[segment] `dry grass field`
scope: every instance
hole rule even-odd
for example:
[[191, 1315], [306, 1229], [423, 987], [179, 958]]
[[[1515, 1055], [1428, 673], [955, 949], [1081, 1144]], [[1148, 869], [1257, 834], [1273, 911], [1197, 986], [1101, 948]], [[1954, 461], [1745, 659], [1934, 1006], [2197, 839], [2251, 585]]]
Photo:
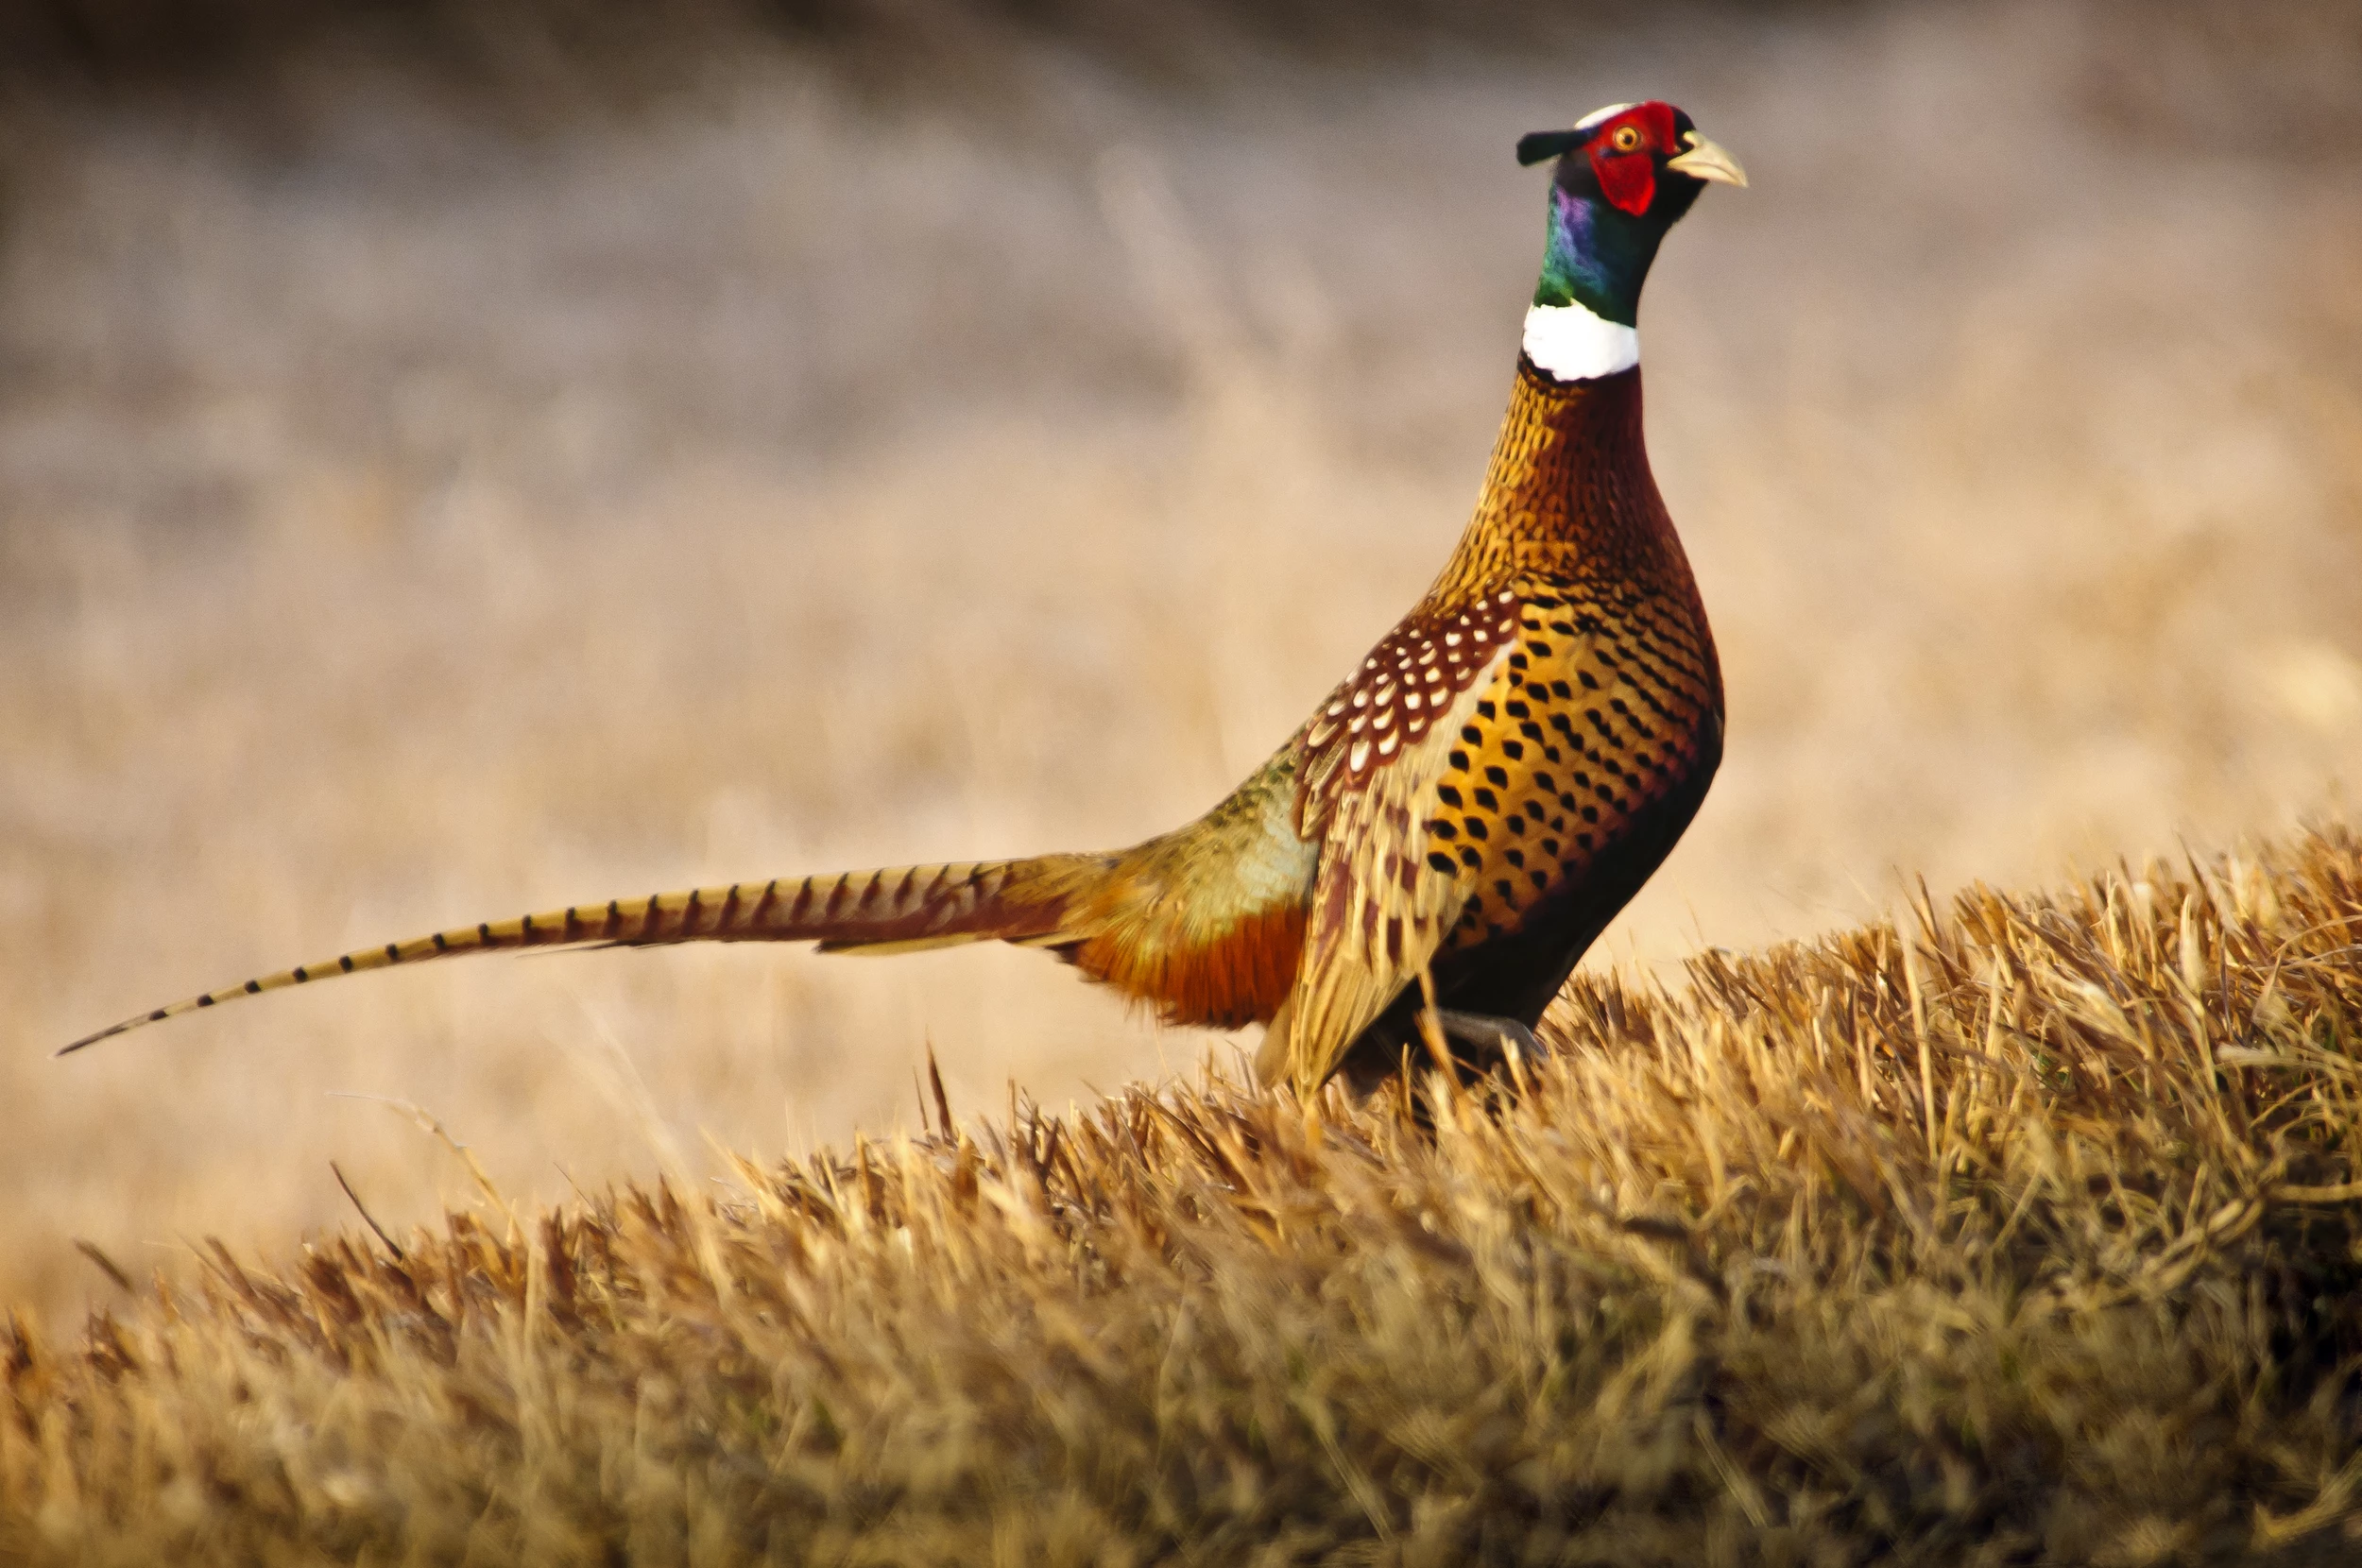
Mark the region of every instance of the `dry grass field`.
[[1583, 976], [1553, 1017], [1561, 1049], [1476, 1094], [1431, 1076], [1425, 1091], [1312, 1106], [1214, 1083], [1126, 1092], [1068, 1116], [956, 1119], [785, 1165], [744, 1164], [720, 1196], [667, 1185], [608, 1188], [537, 1214], [483, 1182], [476, 1205], [431, 1230], [343, 1231], [265, 1265], [213, 1246], [186, 1284], [63, 1347], [23, 1326], [0, 1331], [0, 1559], [35, 1564], [326, 1562], [1065, 1564], [2350, 1563], [2362, 1549], [2362, 843], [2337, 830], [2249, 858], [2120, 872], [2050, 898], [1970, 890], [1949, 908], [1743, 959], [1704, 955], [1677, 990]]
[[[1012, 47], [967, 94], [880, 92], [790, 41], [718, 50], [681, 86], [610, 105], [556, 67], [532, 109], [334, 50], [231, 89], [21, 95], [0, 124], [0, 1295], [63, 1325], [116, 1293], [77, 1238], [131, 1273], [203, 1279], [210, 1236], [273, 1251], [353, 1219], [332, 1158], [390, 1233], [482, 1201], [469, 1169], [402, 1107], [435, 1116], [518, 1211], [665, 1173], [691, 1215], [730, 1150], [759, 1163], [916, 1129], [930, 1045], [957, 1107], [1072, 1100], [1190, 1071], [1227, 1042], [1155, 1032], [1042, 959], [996, 949], [881, 962], [697, 949], [437, 966], [264, 1001], [53, 1063], [54, 1046], [140, 1006], [341, 947], [564, 900], [807, 869], [1123, 844], [1196, 813], [1264, 753], [1424, 585], [1462, 524], [1503, 396], [1540, 234], [1538, 182], [1508, 156], [1517, 133], [1640, 92], [1679, 100], [1748, 163], [1754, 190], [1714, 194], [1668, 247], [1645, 318], [1652, 452], [1720, 633], [1732, 698], [1729, 761], [1693, 832], [1590, 965], [1601, 996], [1695, 952], [1807, 936], [1893, 911], [1910, 883], [2030, 885], [2184, 841], [2223, 845], [2331, 802], [2362, 760], [2362, 54], [2351, 6], [2257, 7], [2241, 20], [2097, 4], [1698, 12], [1500, 53], [1441, 46], [1352, 61], [1240, 55], [1210, 78], [1172, 83], [1055, 42]], [[1543, 1103], [1564, 1128], [1591, 1075], [1642, 1071], [1593, 1051]], [[2219, 1161], [2176, 1176], [2212, 1204], [2262, 1188]], [[1451, 1141], [1386, 1180], [1445, 1182]], [[638, 1221], [593, 1204], [554, 1241]], [[1149, 1116], [1136, 1099], [1070, 1124], [1114, 1130]]]

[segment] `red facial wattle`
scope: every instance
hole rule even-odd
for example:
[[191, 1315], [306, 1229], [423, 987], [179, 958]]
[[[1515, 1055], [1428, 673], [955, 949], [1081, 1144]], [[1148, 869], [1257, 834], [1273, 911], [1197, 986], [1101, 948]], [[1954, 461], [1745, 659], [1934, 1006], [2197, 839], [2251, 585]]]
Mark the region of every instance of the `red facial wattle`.
[[1646, 152], [1620, 154], [1594, 150], [1592, 158], [1598, 181], [1603, 196], [1614, 207], [1636, 216], [1645, 213], [1653, 199], [1655, 181], [1652, 160]]
[[[1591, 145], [1590, 156], [1597, 181], [1605, 199], [1621, 211], [1636, 216], [1646, 213], [1655, 197], [1654, 154], [1673, 150], [1675, 127], [1671, 106], [1659, 102], [1643, 103], [1601, 125]], [[1628, 128], [1638, 134], [1628, 148], [1617, 146], [1619, 133]]]

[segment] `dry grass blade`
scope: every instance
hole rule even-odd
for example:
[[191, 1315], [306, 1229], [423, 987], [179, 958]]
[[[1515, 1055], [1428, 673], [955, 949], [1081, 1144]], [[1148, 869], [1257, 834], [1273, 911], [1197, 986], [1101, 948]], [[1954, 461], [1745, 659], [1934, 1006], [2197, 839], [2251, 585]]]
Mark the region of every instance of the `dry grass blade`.
[[398, 1263], [405, 1260], [403, 1252], [370, 1214], [340, 1167], [332, 1160], [331, 1168], [343, 1191], [367, 1226], [377, 1237]]
[[74, 1242], [75, 1248], [105, 1274], [108, 1279], [126, 1294], [135, 1295], [138, 1290], [129, 1277], [100, 1247], [86, 1239], [77, 1237]]

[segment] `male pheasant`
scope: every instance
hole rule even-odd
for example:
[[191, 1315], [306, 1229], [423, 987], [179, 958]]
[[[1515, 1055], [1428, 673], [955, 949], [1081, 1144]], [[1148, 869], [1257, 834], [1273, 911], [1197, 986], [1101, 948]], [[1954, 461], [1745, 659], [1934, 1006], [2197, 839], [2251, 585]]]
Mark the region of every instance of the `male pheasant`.
[[1521, 163], [1554, 160], [1544, 264], [1525, 325], [1515, 386], [1473, 520], [1433, 587], [1266, 764], [1199, 821], [1125, 850], [784, 878], [585, 905], [439, 932], [270, 975], [142, 1014], [65, 1048], [230, 999], [340, 974], [487, 949], [701, 941], [813, 941], [824, 951], [896, 952], [987, 939], [1047, 949], [1177, 1024], [1268, 1026], [1258, 1073], [1310, 1095], [1345, 1063], [1383, 1072], [1413, 1040], [1428, 990], [1451, 1033], [1472, 1041], [1525, 1039], [1580, 956], [1663, 860], [1698, 809], [1722, 752], [1723, 688], [1704, 612], [1646, 456], [1635, 316], [1659, 242], [1709, 181], [1744, 185], [1739, 166], [1668, 103], [1616, 105], [1518, 144]]

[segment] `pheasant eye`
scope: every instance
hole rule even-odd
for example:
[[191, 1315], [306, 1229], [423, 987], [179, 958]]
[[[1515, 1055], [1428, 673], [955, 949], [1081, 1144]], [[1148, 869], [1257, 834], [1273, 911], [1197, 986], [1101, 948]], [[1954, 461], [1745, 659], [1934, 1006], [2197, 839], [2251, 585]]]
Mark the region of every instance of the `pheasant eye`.
[[1617, 128], [1610, 137], [1610, 145], [1616, 151], [1628, 153], [1637, 149], [1641, 145], [1642, 134], [1636, 126], [1627, 125]]

